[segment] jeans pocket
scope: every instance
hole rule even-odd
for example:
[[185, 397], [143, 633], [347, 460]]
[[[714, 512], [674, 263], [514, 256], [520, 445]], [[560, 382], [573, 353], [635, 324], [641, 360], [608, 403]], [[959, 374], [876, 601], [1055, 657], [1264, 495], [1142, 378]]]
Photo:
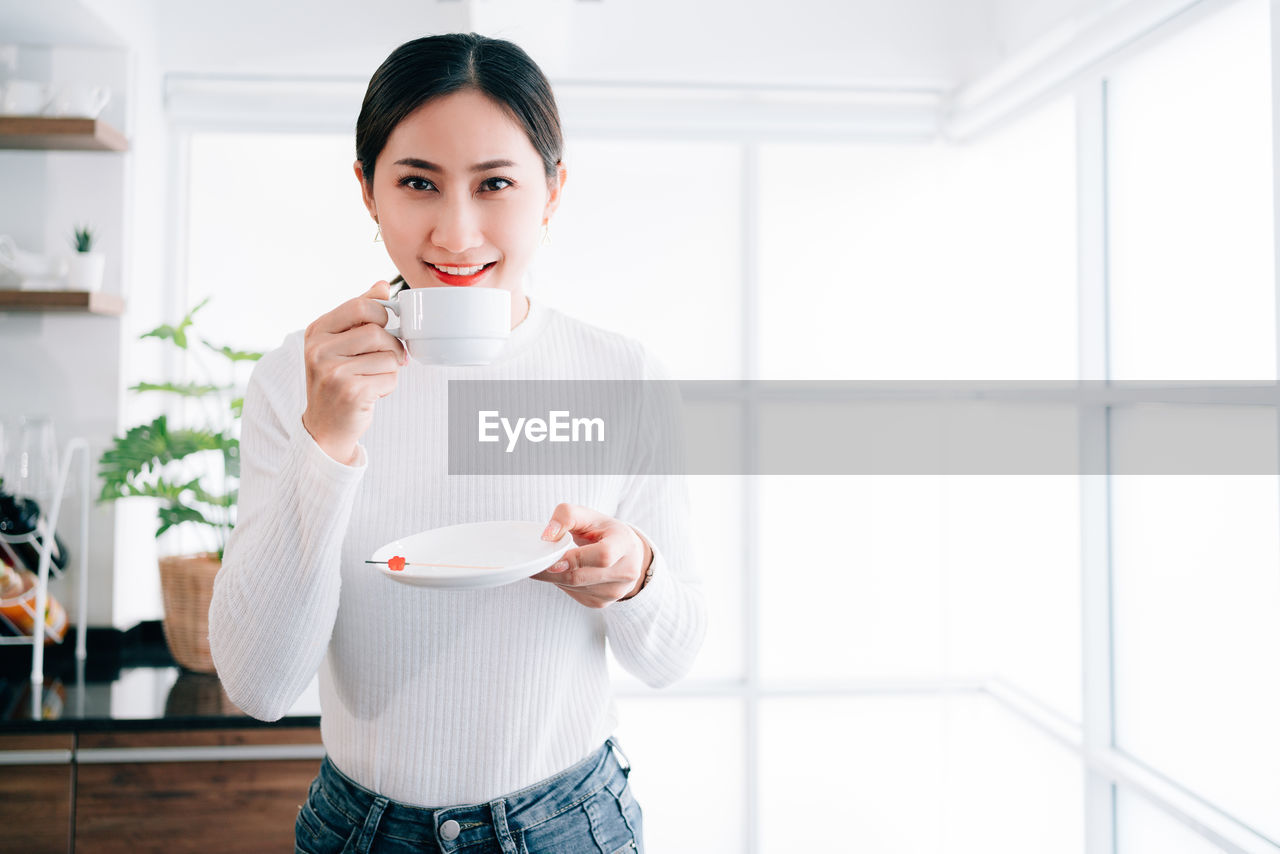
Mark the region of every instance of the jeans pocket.
[[640, 850], [641, 839], [639, 806], [624, 787], [622, 795], [616, 795], [606, 787], [585, 802], [584, 807], [590, 821], [592, 835], [598, 854], [634, 854]]
[[634, 796], [629, 779], [615, 799], [633, 838], [631, 847], [638, 852], [643, 852], [643, 811], [639, 803]]
[[530, 827], [521, 828], [519, 834], [519, 854], [561, 854], [565, 852], [599, 854], [593, 835], [593, 825], [583, 807], [579, 806], [559, 813], [553, 817]]
[[620, 808], [634, 831], [638, 834], [643, 820], [643, 811], [639, 803], [635, 798], [630, 783], [629, 778], [617, 798]]
[[298, 850], [310, 854], [339, 854], [344, 848], [355, 830], [355, 826], [348, 828], [336, 827], [319, 815], [313, 806], [312, 800], [308, 799], [300, 809], [295, 824], [295, 845]]

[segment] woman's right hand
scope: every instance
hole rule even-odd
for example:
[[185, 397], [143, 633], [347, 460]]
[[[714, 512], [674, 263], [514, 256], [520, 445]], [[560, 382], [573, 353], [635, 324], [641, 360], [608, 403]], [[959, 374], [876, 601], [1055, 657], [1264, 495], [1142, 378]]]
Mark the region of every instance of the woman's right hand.
[[339, 462], [349, 465], [355, 462], [357, 442], [370, 426], [376, 401], [395, 390], [399, 370], [408, 360], [402, 341], [386, 331], [387, 310], [374, 299], [390, 299], [390, 285], [385, 281], [379, 281], [365, 293], [346, 302], [314, 321], [305, 331], [305, 351], [307, 406], [302, 418], [304, 427], [327, 454]]

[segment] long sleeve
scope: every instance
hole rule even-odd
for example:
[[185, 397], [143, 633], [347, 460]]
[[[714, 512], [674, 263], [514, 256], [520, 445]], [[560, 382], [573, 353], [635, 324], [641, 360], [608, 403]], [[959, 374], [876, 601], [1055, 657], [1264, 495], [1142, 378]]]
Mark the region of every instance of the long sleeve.
[[[649, 431], [624, 429], [646, 420], [648, 399], [625, 400], [607, 476], [571, 470], [500, 479], [451, 473], [449, 387], [454, 381], [637, 380], [651, 377], [641, 344], [629, 338], [583, 323], [532, 300], [526, 319], [511, 330], [502, 356], [485, 366], [403, 365], [395, 391], [381, 400], [351, 467], [327, 457], [300, 423], [306, 400], [303, 333], [295, 332], [256, 365], [244, 407], [239, 517], [215, 583], [210, 615], [210, 644], [220, 677], [232, 701], [254, 717], [275, 721], [286, 714], [314, 676], [321, 705], [321, 736], [330, 759], [352, 780], [391, 799], [422, 806], [486, 802], [556, 774], [596, 749], [617, 727], [619, 709], [612, 697], [608, 654], [650, 685], [666, 685], [687, 673], [704, 636], [704, 600], [690, 560], [685, 482], [653, 459], [662, 450]], [[381, 546], [418, 532], [483, 521], [540, 519], [560, 501], [597, 507], [636, 527], [655, 549], [654, 577], [636, 597], [603, 609], [586, 608], [549, 583], [526, 579], [496, 587], [456, 589], [408, 585], [365, 563]]]
[[223, 564], [215, 580], [209, 618], [210, 644], [215, 666], [231, 700], [246, 713], [263, 720], [276, 720], [283, 716], [312, 680], [325, 654], [338, 610], [340, 579], [340, 551], [354, 497], [367, 463], [363, 447], [356, 466], [347, 466], [330, 458], [315, 442], [300, 422], [306, 399], [300, 337], [297, 333], [256, 365], [246, 394], [241, 435], [242, 465], [237, 523], [225, 550]]
[[654, 688], [667, 687], [688, 673], [707, 633], [705, 592], [694, 567], [690, 539], [690, 515], [687, 488], [683, 474], [670, 474], [674, 444], [679, 439], [675, 416], [678, 401], [671, 397], [673, 386], [663, 368], [653, 358], [645, 358], [645, 379], [651, 381], [645, 394], [634, 470], [629, 487], [619, 503], [618, 518], [634, 527], [653, 549], [652, 578], [633, 598], [613, 603], [604, 609], [607, 638], [616, 660], [630, 673]]

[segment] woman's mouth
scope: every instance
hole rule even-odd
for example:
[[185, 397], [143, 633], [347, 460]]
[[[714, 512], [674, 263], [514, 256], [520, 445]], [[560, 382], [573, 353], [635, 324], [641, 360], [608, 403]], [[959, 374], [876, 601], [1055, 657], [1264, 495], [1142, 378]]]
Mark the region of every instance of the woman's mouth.
[[464, 266], [437, 265], [430, 262], [424, 262], [438, 280], [445, 284], [453, 286], [469, 286], [477, 283], [486, 276], [488, 272], [498, 262], [491, 262], [479, 265]]

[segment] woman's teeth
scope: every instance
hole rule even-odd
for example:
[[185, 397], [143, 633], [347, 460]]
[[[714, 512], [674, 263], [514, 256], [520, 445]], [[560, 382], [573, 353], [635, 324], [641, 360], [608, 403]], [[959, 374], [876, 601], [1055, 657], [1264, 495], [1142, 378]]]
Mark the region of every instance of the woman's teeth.
[[487, 264], [465, 267], [455, 267], [432, 264], [428, 263], [434, 268], [450, 275], [465, 276], [473, 275], [488, 266]]

